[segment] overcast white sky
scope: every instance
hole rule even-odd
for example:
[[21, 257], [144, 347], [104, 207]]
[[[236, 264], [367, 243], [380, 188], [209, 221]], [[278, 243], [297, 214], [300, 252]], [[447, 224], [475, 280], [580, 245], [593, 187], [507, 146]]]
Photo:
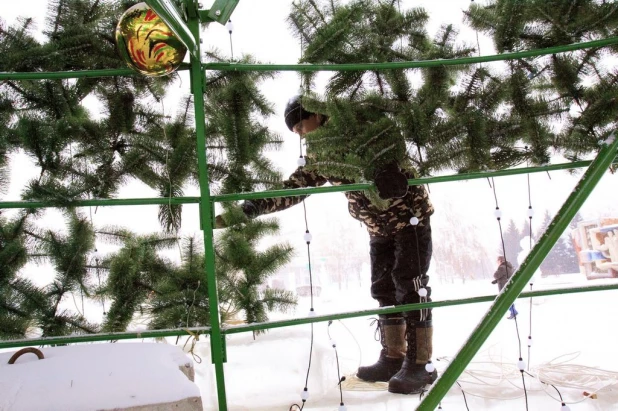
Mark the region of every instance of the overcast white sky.
[[[248, 53], [265, 63], [296, 63], [300, 55], [300, 45], [293, 36], [285, 20], [290, 10], [291, 0], [241, 0], [232, 17], [234, 25], [233, 41], [235, 56]], [[431, 184], [430, 191], [436, 210], [433, 225], [440, 225], [442, 211], [449, 209], [451, 221], [461, 219], [473, 225], [485, 227], [488, 247], [493, 249], [500, 239], [494, 216], [495, 203], [492, 190], [486, 180], [473, 180], [468, 182]], [[287, 139], [282, 150], [270, 156], [286, 176], [295, 169], [298, 155], [298, 139], [284, 125], [281, 115], [288, 98], [298, 90], [299, 78], [295, 72], [279, 73], [276, 79], [265, 83], [262, 88], [265, 95], [275, 106], [278, 115], [268, 120], [269, 126]], [[555, 213], [574, 187], [581, 173], [574, 177], [563, 171], [551, 172], [551, 179], [545, 172], [530, 175], [532, 202], [537, 217], [532, 221], [539, 223], [545, 210]], [[367, 237], [357, 222], [348, 217], [345, 198], [339, 193], [309, 197], [307, 201], [309, 221], [312, 230], [327, 230], [334, 221], [342, 222], [351, 236], [351, 241], [366, 241]], [[460, 39], [476, 45], [476, 33], [461, 24], [462, 10], [469, 6], [470, 0], [413, 0], [401, 0], [401, 7], [418, 6], [426, 8], [432, 17], [427, 32], [434, 33], [441, 23], [452, 23], [461, 29]], [[495, 179], [499, 204], [503, 212], [503, 222], [513, 218], [519, 224], [527, 219], [528, 197], [527, 176], [522, 175]], [[100, 225], [112, 223], [125, 226], [139, 232], [158, 231], [157, 207], [129, 207], [99, 208], [94, 215], [95, 224]], [[585, 219], [618, 214], [615, 190], [618, 177], [607, 174], [581, 211]], [[2, 17], [10, 23], [18, 16], [33, 17], [42, 29], [47, 4], [46, 0], [31, 0], [13, 4], [9, 11], [3, 6]], [[17, 199], [22, 188], [36, 171], [30, 160], [19, 156], [14, 159], [12, 185], [6, 199]], [[298, 206], [278, 214], [286, 232], [298, 233], [291, 242], [298, 247], [303, 245], [304, 220], [302, 207]], [[205, 33], [202, 48], [215, 47], [229, 53], [229, 37], [225, 27], [212, 23]], [[177, 98], [189, 93], [189, 82], [186, 73], [181, 73], [182, 81], [170, 88], [169, 97], [164, 103], [166, 113], [174, 114]], [[199, 231], [197, 206], [184, 206], [183, 221], [183, 234]], [[144, 197], [157, 195], [139, 184], [131, 184], [119, 193], [121, 197]], [[494, 54], [491, 41], [480, 35], [481, 54]], [[198, 195], [195, 189], [186, 192], [185, 195]], [[348, 233], [336, 233], [344, 236]]]

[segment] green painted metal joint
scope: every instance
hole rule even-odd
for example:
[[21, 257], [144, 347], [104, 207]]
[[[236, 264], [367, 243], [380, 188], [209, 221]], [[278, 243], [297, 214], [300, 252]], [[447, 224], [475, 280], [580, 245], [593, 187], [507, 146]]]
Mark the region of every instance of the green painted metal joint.
[[551, 250], [612, 162], [618, 150], [618, 141], [613, 133], [591, 164], [573, 191], [552, 221], [543, 235], [530, 252], [518, 270], [513, 276], [498, 296], [468, 340], [416, 409], [423, 411], [433, 411], [470, 362], [503, 317], [507, 310], [531, 279], [534, 273]]
[[198, 0], [176, 0], [178, 1], [182, 1], [182, 3], [185, 8], [187, 15], [187, 19], [191, 19], [198, 18], [199, 20], [199, 9], [198, 11], [199, 5]]

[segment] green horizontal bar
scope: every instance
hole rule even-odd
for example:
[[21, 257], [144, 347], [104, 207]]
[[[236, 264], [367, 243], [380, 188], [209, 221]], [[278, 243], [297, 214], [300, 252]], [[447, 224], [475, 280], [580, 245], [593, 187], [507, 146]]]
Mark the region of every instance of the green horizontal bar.
[[[199, 203], [199, 197], [174, 197], [170, 198], [158, 197], [156, 198], [139, 198], [117, 199], [101, 199], [81, 200], [75, 201], [70, 204], [71, 207], [108, 206], [141, 205], [154, 205], [169, 204], [173, 205], [186, 204], [195, 204]], [[0, 209], [13, 209], [17, 208], [26, 209], [47, 208], [58, 207], [55, 203], [47, 201], [15, 201], [11, 202], [0, 202]]]
[[206, 63], [202, 65], [204, 70], [235, 71], [293, 71], [304, 72], [327, 71], [347, 71], [401, 69], [435, 67], [458, 65], [467, 65], [487, 62], [520, 59], [552, 54], [556, 54], [588, 48], [598, 48], [618, 44], [618, 37], [610, 37], [610, 38], [547, 48], [485, 56], [470, 57], [451, 59], [428, 60], [397, 62], [371, 63], [331, 64], [253, 64], [226, 62], [214, 63]]
[[[260, 330], [312, 323], [382, 314], [397, 313], [405, 311], [411, 311], [429, 308], [463, 305], [475, 303], [490, 302], [496, 300], [496, 295], [488, 295], [462, 299], [435, 301], [424, 303], [410, 304], [393, 307], [385, 307], [373, 309], [349, 312], [302, 318], [261, 323], [256, 323], [223, 328], [222, 332], [225, 334], [232, 334]], [[611, 284], [609, 285], [603, 285], [584, 287], [563, 288], [543, 290], [527, 292], [522, 292], [517, 298], [527, 298], [556, 295], [613, 290], [618, 290], [618, 284]]]
[[[120, 69], [110, 69], [88, 70], [73, 71], [51, 72], [0, 72], [0, 80], [30, 80], [53, 79], [66, 79], [75, 78], [98, 77], [128, 76], [137, 75], [142, 75], [137, 72], [128, 68], [122, 68]], [[189, 68], [189, 64], [182, 64], [177, 70], [186, 70]]]
[[[553, 171], [558, 170], [588, 167], [592, 161], [576, 161], [578, 162], [563, 163], [538, 167], [515, 168], [503, 170], [483, 172], [466, 173], [443, 176], [429, 177], [408, 180], [409, 185], [418, 185], [434, 183], [447, 182], [514, 175]], [[276, 198], [279, 197], [315, 194], [336, 192], [357, 191], [369, 189], [374, 184], [370, 183], [358, 183], [336, 186], [301, 188], [288, 189], [246, 193], [228, 194], [212, 196], [213, 202], [222, 202], [249, 199]]]
[[[487, 295], [462, 299], [435, 301], [424, 303], [403, 305], [395, 307], [388, 307], [302, 318], [261, 323], [257, 323], [221, 328], [221, 334], [232, 334], [313, 323], [391, 313], [441, 307], [453, 306], [495, 301], [497, 295]], [[148, 338], [189, 335], [185, 329], [170, 329], [166, 330], [160, 330], [137, 332], [98, 334], [90, 334], [77, 336], [55, 337], [6, 341], [0, 343], [0, 349], [26, 346], [64, 344], [85, 342]], [[618, 290], [618, 284], [610, 284], [584, 287], [562, 288], [542, 290], [521, 293], [518, 298], [528, 298], [588, 292]], [[194, 333], [205, 334], [210, 334], [210, 327], [193, 327], [187, 329]]]
[[[590, 161], [577, 161], [579, 162], [563, 163], [538, 167], [531, 167], [485, 172], [466, 173], [445, 176], [429, 177], [408, 180], [410, 185], [415, 185], [485, 178], [568, 169], [580, 168], [589, 166]], [[356, 191], [369, 189], [373, 183], [361, 183], [337, 186], [315, 187], [233, 194], [212, 196], [213, 202], [237, 201], [235, 200], [271, 198], [335, 192]], [[152, 198], [106, 199], [79, 200], [72, 203], [71, 207], [108, 206], [141, 205], [151, 205], [170, 204], [174, 205], [185, 204], [199, 204], [199, 197], [179, 197], [165, 198], [157, 197]], [[58, 207], [54, 203], [43, 201], [10, 201], [8, 202], [0, 202], [0, 209], [13, 209], [17, 208], [30, 209]]]
[[[517, 168], [504, 170], [458, 174], [445, 176], [428, 177], [407, 180], [410, 185], [415, 185], [466, 180], [551, 171], [588, 167], [592, 161], [578, 161], [569, 163], [563, 163], [538, 167]], [[336, 192], [357, 191], [369, 189], [373, 183], [359, 183], [337, 186], [315, 187], [232, 194], [218, 195], [211, 197], [214, 202], [221, 202], [251, 199], [272, 198]], [[179, 197], [165, 198], [157, 197], [155, 198], [103, 199], [81, 200], [72, 203], [71, 207], [108, 206], [140, 205], [181, 204], [199, 204], [199, 197]], [[11, 202], [0, 202], [0, 209], [13, 209], [17, 208], [28, 209], [58, 207], [54, 203], [42, 201], [13, 201]]]
[[188, 330], [195, 334], [209, 334], [209, 327], [192, 327], [185, 329], [170, 329], [135, 332], [109, 333], [101, 334], [87, 334], [74, 336], [52, 337], [29, 339], [16, 340], [0, 342], [0, 349], [30, 346], [41, 346], [89, 342], [133, 339], [166, 337], [173, 336], [191, 336], [187, 331]]
[[[224, 63], [207, 63], [202, 65], [205, 70], [236, 71], [338, 71], [365, 70], [394, 69], [432, 67], [450, 65], [459, 65], [524, 58], [550, 54], [554, 54], [588, 48], [601, 47], [618, 44], [618, 36], [606, 39], [549, 48], [512, 53], [506, 53], [495, 55], [454, 59], [413, 61], [407, 62], [373, 63], [345, 64], [322, 64], [318, 65], [302, 64], [291, 65]], [[121, 76], [135, 75], [139, 73], [127, 68], [121, 69], [109, 69], [55, 72], [0, 72], [0, 80], [65, 79], [72, 78]], [[187, 70], [190, 66], [184, 63], [178, 70]]]

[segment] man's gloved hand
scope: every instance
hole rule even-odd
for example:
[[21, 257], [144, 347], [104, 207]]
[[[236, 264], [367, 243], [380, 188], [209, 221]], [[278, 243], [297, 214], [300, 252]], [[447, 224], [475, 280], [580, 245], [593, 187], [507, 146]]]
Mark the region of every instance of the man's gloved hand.
[[392, 163], [376, 171], [374, 180], [378, 194], [381, 199], [398, 198], [404, 197], [407, 193], [408, 189], [408, 184], [406, 176], [401, 172], [399, 168], [395, 163]]
[[497, 280], [494, 280], [490, 283], [494, 284], [497, 284]]
[[215, 218], [214, 227], [216, 229], [228, 228], [227, 227], [227, 226], [221, 215], [217, 215]]

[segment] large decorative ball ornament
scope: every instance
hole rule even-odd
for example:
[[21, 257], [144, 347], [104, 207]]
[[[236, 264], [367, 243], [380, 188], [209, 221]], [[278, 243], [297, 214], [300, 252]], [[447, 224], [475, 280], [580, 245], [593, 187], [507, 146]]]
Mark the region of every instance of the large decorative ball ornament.
[[119, 20], [115, 33], [116, 41], [119, 52], [129, 67], [146, 76], [162, 76], [174, 72], [181, 64], [185, 56], [187, 49], [166, 24], [146, 3], [138, 3], [125, 11]]

